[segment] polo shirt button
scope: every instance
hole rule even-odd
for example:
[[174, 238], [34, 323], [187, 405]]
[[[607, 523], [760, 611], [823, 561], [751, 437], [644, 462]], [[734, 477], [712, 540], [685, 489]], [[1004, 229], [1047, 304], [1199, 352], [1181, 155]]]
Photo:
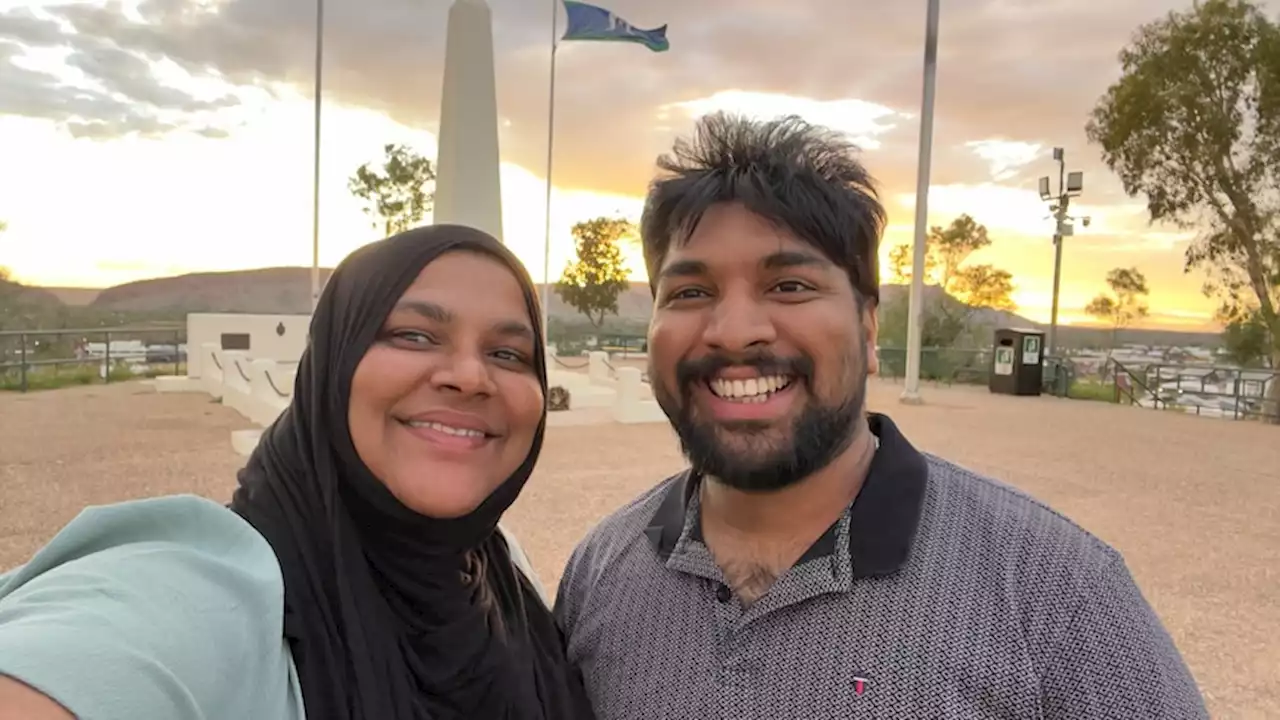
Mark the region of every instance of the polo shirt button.
[[732, 594], [730, 588], [722, 583], [717, 587], [716, 596], [717, 601], [723, 604], [729, 602], [732, 598]]

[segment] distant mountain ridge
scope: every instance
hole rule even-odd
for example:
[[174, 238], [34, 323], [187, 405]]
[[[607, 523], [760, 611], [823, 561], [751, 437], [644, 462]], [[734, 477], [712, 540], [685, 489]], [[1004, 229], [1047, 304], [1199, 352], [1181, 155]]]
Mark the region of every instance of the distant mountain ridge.
[[[254, 270], [200, 273], [136, 281], [100, 290], [73, 288], [24, 288], [25, 293], [35, 293], [42, 303], [77, 305], [118, 312], [169, 313], [176, 315], [200, 312], [283, 314], [306, 314], [310, 312], [311, 269], [299, 267], [274, 267]], [[1213, 333], [1197, 333], [1168, 330], [1125, 330], [1123, 341], [1155, 345], [1217, 345], [1219, 337]], [[653, 303], [647, 282], [632, 282], [630, 288], [619, 297], [618, 319], [630, 325], [647, 324]], [[997, 327], [1017, 327], [1042, 330], [1047, 327], [1014, 313], [980, 309], [978, 319]], [[1098, 342], [1106, 333], [1104, 329], [1062, 326], [1059, 335], [1064, 346]], [[549, 315], [556, 321], [574, 323], [584, 319], [551, 291]], [[905, 285], [886, 284], [881, 286], [881, 304], [888, 304], [901, 298], [909, 291]], [[937, 286], [928, 286], [925, 294], [932, 300], [942, 292]], [[333, 269], [321, 268], [321, 282], [326, 282]]]

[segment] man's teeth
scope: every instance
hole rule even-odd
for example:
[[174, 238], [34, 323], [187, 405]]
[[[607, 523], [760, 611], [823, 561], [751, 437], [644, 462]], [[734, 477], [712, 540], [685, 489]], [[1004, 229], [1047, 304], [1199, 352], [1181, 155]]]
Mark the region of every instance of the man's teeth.
[[720, 397], [743, 402], [761, 402], [767, 399], [770, 393], [776, 392], [788, 386], [792, 381], [791, 377], [778, 375], [744, 379], [725, 379], [717, 378], [710, 381], [709, 386], [713, 393]]
[[485, 433], [477, 430], [465, 428], [460, 428], [443, 424], [438, 422], [423, 422], [410, 420], [406, 422], [410, 427], [431, 429], [440, 432], [451, 435], [466, 437], [475, 437], [480, 438], [485, 437]]

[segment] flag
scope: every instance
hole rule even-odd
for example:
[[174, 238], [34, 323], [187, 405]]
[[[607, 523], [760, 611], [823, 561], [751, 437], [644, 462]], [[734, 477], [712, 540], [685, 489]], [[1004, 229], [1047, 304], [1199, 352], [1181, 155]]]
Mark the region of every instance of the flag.
[[667, 25], [647, 30], [637, 28], [610, 11], [590, 4], [573, 0], [563, 0], [569, 24], [561, 40], [634, 42], [641, 44], [655, 52], [663, 52], [669, 50], [669, 43], [666, 37]]

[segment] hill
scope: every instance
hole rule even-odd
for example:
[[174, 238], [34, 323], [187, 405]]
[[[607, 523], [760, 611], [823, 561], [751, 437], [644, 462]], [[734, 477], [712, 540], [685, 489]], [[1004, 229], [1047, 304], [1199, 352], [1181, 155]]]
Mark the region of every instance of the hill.
[[[86, 305], [91, 309], [114, 314], [135, 313], [178, 320], [190, 312], [225, 312], [279, 314], [307, 314], [310, 309], [310, 268], [276, 267], [244, 271], [201, 273], [137, 281], [99, 291], [75, 288], [22, 288], [29, 300], [45, 307]], [[647, 282], [634, 282], [619, 298], [619, 316], [606, 320], [606, 329], [612, 332], [640, 333], [647, 324], [653, 306]], [[1220, 340], [1216, 333], [1187, 333], [1180, 330], [1124, 330], [1122, 342], [1152, 345], [1195, 345], [1216, 346]], [[1099, 328], [1061, 326], [1059, 330], [1059, 344], [1065, 347], [1101, 346], [1110, 340], [1106, 330]], [[1043, 330], [1048, 327], [1013, 313], [984, 310], [977, 315], [982, 322], [997, 327], [1020, 327]], [[549, 312], [554, 326], [578, 326], [586, 321], [551, 291]], [[881, 287], [881, 305], [904, 301], [909, 289], [905, 285], [886, 284]], [[929, 285], [925, 293], [929, 300], [936, 299], [941, 290]], [[330, 275], [331, 269], [321, 269], [322, 283]]]
[[[257, 313], [266, 314], [305, 314], [311, 312], [310, 268], [279, 267], [242, 271], [192, 274], [138, 281], [104, 289], [92, 300], [91, 307], [106, 310], [134, 312], [171, 312], [178, 315], [195, 312]], [[321, 269], [321, 283], [327, 281], [331, 269]]]
[[91, 305], [101, 292], [101, 289], [93, 288], [53, 287], [44, 287], [43, 289], [55, 296], [65, 306], [83, 307]]

